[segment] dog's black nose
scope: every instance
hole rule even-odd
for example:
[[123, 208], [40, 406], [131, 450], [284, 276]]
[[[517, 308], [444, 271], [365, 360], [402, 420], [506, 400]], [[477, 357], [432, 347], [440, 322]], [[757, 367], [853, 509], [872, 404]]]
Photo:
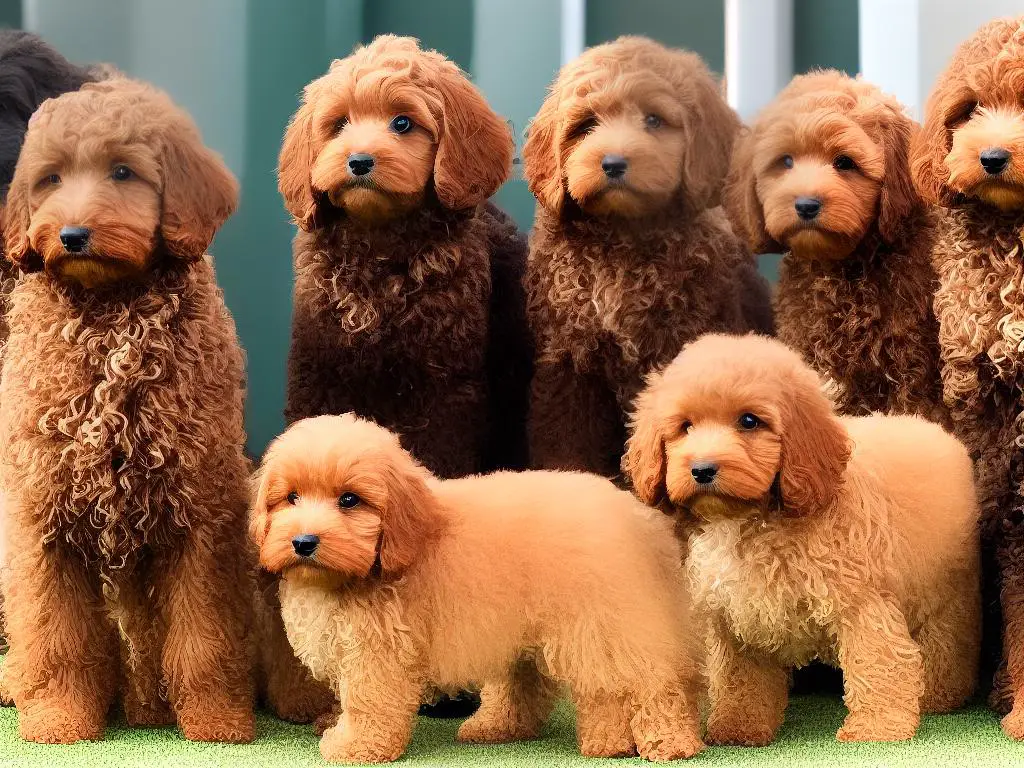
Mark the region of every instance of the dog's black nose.
[[73, 253], [78, 253], [84, 250], [87, 246], [90, 234], [90, 229], [83, 227], [64, 226], [60, 231], [59, 238], [66, 251]]
[[605, 155], [602, 160], [601, 167], [608, 178], [616, 179], [624, 176], [628, 167], [628, 161], [624, 157], [617, 155]]
[[319, 546], [319, 537], [312, 534], [303, 534], [295, 537], [292, 540], [294, 550], [300, 557], [309, 557], [313, 555]]
[[1005, 149], [1000, 147], [984, 149], [980, 154], [980, 162], [986, 172], [991, 175], [998, 175], [1006, 168], [1009, 163], [1011, 157], [1011, 153]]
[[815, 219], [818, 215], [822, 207], [822, 203], [819, 199], [811, 197], [800, 197], [795, 200], [794, 206], [800, 219], [809, 221]]
[[348, 161], [348, 165], [352, 174], [356, 176], [360, 176], [368, 174], [374, 166], [374, 159], [372, 155], [361, 153], [350, 155]]
[[702, 461], [700, 462], [694, 462], [691, 466], [691, 474], [696, 482], [703, 485], [710, 484], [715, 478], [719, 467], [713, 462]]

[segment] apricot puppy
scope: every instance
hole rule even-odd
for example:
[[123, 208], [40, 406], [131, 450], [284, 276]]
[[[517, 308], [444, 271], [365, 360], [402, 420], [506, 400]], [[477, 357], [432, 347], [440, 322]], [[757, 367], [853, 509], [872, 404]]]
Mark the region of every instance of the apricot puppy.
[[321, 752], [329, 762], [381, 762], [399, 759], [408, 745], [424, 687], [431, 683], [445, 691], [474, 684], [483, 686], [481, 709], [459, 728], [460, 741], [496, 743], [537, 737], [563, 684], [576, 703], [580, 751], [587, 756], [639, 755], [655, 761], [694, 756], [702, 749], [695, 695], [696, 667], [691, 655], [687, 599], [682, 584], [681, 556], [668, 519], [593, 475], [550, 472], [503, 473], [439, 481], [401, 448], [397, 435], [350, 414], [306, 419], [293, 425], [268, 450], [260, 472], [250, 527], [264, 568], [282, 573], [281, 604], [287, 634], [300, 659], [338, 694], [344, 714], [322, 737]]

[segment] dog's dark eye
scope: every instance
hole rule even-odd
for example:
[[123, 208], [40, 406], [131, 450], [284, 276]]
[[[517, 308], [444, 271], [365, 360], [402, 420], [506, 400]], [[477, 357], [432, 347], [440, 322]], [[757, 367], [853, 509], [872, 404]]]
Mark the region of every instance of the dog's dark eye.
[[42, 185], [56, 185], [61, 183], [61, 177], [57, 174], [50, 174], [42, 179], [39, 183]]
[[752, 430], [762, 425], [763, 422], [755, 415], [751, 413], [744, 413], [739, 417], [738, 422], [741, 429], [746, 430]]
[[290, 505], [295, 505], [299, 499], [299, 495], [296, 491], [292, 491], [287, 494], [286, 499]]
[[838, 155], [833, 162], [833, 167], [838, 171], [847, 171], [855, 169], [857, 167], [853, 159], [845, 155]]
[[655, 129], [659, 128], [662, 124], [662, 118], [655, 114], [649, 114], [645, 116], [644, 122], [647, 128], [651, 129]]
[[962, 105], [951, 113], [945, 124], [947, 128], [955, 128], [970, 120], [978, 110], [981, 105], [977, 102], [967, 102]]
[[334, 131], [336, 134], [341, 132], [348, 125], [349, 121], [347, 116], [339, 118], [335, 121], [334, 126]]
[[598, 120], [594, 117], [589, 117], [579, 122], [570, 130], [569, 135], [570, 138], [575, 138], [590, 133], [598, 124]]
[[390, 122], [390, 129], [396, 133], [400, 134], [404, 134], [410, 131], [414, 126], [413, 121], [408, 117], [404, 115], [398, 115]]
[[790, 155], [783, 155], [780, 160], [782, 166], [788, 169], [792, 169], [794, 166], [794, 158]]
[[681, 430], [683, 434], [687, 434], [691, 431], [693, 427], [693, 423], [690, 421], [684, 421], [681, 426]]
[[117, 181], [125, 181], [131, 179], [134, 175], [131, 169], [127, 166], [123, 164], [116, 165], [112, 172], [112, 178]]
[[339, 507], [343, 509], [350, 509], [359, 504], [361, 500], [359, 496], [350, 492], [345, 492], [339, 497], [338, 502]]

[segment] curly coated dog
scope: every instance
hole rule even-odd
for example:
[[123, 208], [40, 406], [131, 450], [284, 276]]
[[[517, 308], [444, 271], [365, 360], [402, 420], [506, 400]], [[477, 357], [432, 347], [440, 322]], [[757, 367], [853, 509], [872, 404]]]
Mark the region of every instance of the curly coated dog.
[[1024, 17], [990, 22], [960, 46], [927, 102], [925, 126], [912, 152], [913, 178], [924, 198], [940, 206], [939, 230], [933, 257], [941, 282], [934, 303], [939, 323], [943, 389], [956, 434], [964, 441], [974, 458], [983, 522], [986, 581], [986, 661], [995, 656], [1000, 630], [1003, 638], [1002, 662], [992, 695], [993, 706], [1007, 714], [1002, 727], [1011, 738], [1024, 739], [1024, 446], [1024, 345], [1024, 179]]
[[945, 712], [964, 704], [975, 688], [980, 629], [978, 512], [969, 457], [963, 445], [938, 425], [915, 416], [837, 417], [818, 377], [795, 352], [778, 341], [762, 337], [709, 335], [688, 346], [661, 374], [652, 376], [638, 403], [624, 464], [641, 499], [690, 520], [690, 569], [696, 592], [695, 608], [707, 618], [711, 705], [706, 740], [716, 744], [764, 745], [772, 741], [784, 718], [790, 669], [818, 659], [843, 669], [849, 713], [837, 736], [845, 741], [910, 739], [916, 732], [922, 712]]
[[344, 707], [340, 720], [323, 734], [320, 749], [327, 761], [380, 762], [398, 759], [408, 746], [424, 686], [483, 685], [481, 709], [459, 728], [460, 741], [493, 743], [538, 737], [562, 684], [568, 687], [577, 708], [577, 731], [581, 752], [590, 756], [638, 755], [658, 761], [692, 756], [702, 749], [696, 695], [697, 673], [680, 550], [669, 520], [602, 478], [580, 473], [510, 472], [441, 481], [416, 462], [392, 432], [349, 414], [299, 421], [274, 442], [265, 455], [250, 525], [265, 568], [283, 574], [281, 596], [285, 624], [292, 645], [317, 678], [331, 683]]
[[537, 348], [529, 427], [532, 462], [536, 467], [585, 470], [616, 476], [625, 438], [625, 415], [646, 374], [671, 360], [684, 344], [707, 331], [772, 330], [769, 289], [717, 206], [739, 120], [720, 95], [719, 88], [698, 55], [666, 48], [645, 38], [627, 37], [590, 49], [562, 69], [531, 126], [523, 154], [527, 181], [539, 204], [531, 238], [526, 277], [529, 317]]
[[930, 261], [935, 217], [914, 189], [909, 166], [910, 141], [917, 128], [899, 103], [868, 83], [831, 70], [796, 77], [760, 115], [737, 143], [723, 197], [724, 207], [755, 253], [784, 252], [775, 302], [778, 335], [824, 377], [842, 414], [863, 416], [873, 412], [914, 414], [948, 424], [942, 401], [937, 325], [931, 305], [938, 279]]
[[203, 146], [196, 125], [162, 93], [143, 84], [118, 77], [45, 102], [31, 119], [4, 211], [6, 256], [26, 271], [10, 295], [9, 335], [0, 390], [0, 461], [5, 495], [4, 536], [11, 564], [3, 582], [11, 646], [4, 672], [19, 711], [20, 733], [27, 740], [61, 743], [100, 738], [119, 686], [130, 725], [177, 723], [188, 739], [245, 742], [254, 738], [250, 637], [252, 584], [245, 535], [249, 471], [242, 450], [243, 355], [205, 248], [236, 205], [237, 184], [218, 156]]
[[279, 190], [299, 229], [294, 241], [295, 289], [286, 414], [288, 423], [309, 416], [355, 411], [399, 432], [405, 445], [434, 472], [450, 478], [497, 466], [523, 466], [526, 462], [525, 418], [532, 356], [521, 282], [526, 245], [511, 219], [486, 202], [510, 174], [513, 144], [510, 131], [463, 72], [437, 52], [421, 50], [414, 39], [384, 35], [332, 65], [329, 72], [306, 87], [302, 105], [287, 130], [279, 160]]

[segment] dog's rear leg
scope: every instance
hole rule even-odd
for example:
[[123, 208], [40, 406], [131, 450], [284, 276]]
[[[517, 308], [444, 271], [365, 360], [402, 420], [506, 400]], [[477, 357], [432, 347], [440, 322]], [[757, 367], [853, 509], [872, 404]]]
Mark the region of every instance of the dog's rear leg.
[[639, 756], [652, 761], [665, 761], [693, 757], [703, 750], [704, 744], [701, 738], [700, 721], [695, 686], [688, 685], [680, 681], [674, 685], [660, 685], [650, 691], [642, 691], [632, 697], [633, 713], [631, 727]]
[[636, 755], [636, 748], [630, 723], [631, 711], [625, 695], [615, 695], [597, 691], [585, 692], [573, 690], [573, 698], [576, 708], [576, 726], [577, 740], [581, 754], [587, 757], [620, 757]]
[[117, 593], [108, 598], [109, 609], [120, 631], [123, 709], [128, 725], [134, 727], [154, 727], [174, 724], [175, 717], [162, 690], [161, 654], [166, 630], [163, 621], [144, 594], [149, 585], [147, 572], [133, 574], [118, 585]]
[[921, 700], [922, 713], [944, 713], [959, 708], [971, 697], [976, 688], [982, 627], [981, 612], [976, 571], [965, 570], [953, 580], [948, 593], [950, 597], [940, 608], [918, 631], [914, 638], [920, 647], [924, 666], [924, 694]]
[[532, 657], [522, 657], [515, 663], [508, 679], [486, 683], [481, 692], [481, 704], [479, 710], [462, 724], [458, 732], [458, 740], [469, 743], [501, 743], [534, 739], [538, 737], [552, 710], [558, 694], [558, 685], [541, 673]]
[[251, 656], [246, 633], [251, 615], [252, 581], [241, 561], [244, 556], [233, 534], [192, 529], [180, 555], [167, 564], [162, 590], [168, 628], [163, 657], [163, 668], [169, 683], [168, 694], [184, 736], [189, 740], [245, 743], [252, 741], [255, 734], [254, 700], [251, 676]]
[[5, 665], [5, 676], [19, 710], [19, 729], [23, 739], [46, 743], [68, 743], [102, 738], [107, 714], [116, 690], [117, 678], [116, 642], [103, 610], [99, 591], [83, 564], [73, 555], [43, 550], [41, 542], [35, 540], [23, 542], [26, 548], [13, 558], [6, 604], [10, 646]]
[[1001, 592], [1004, 626], [1004, 647], [1005, 669], [1003, 673], [1004, 697], [1012, 700], [1012, 709], [1002, 720], [1001, 724], [1004, 732], [1011, 738], [1024, 741], [1024, 570], [1021, 566], [1020, 553], [1024, 550], [1019, 543], [1014, 542], [1014, 546], [1007, 546], [999, 555], [1003, 581]]

